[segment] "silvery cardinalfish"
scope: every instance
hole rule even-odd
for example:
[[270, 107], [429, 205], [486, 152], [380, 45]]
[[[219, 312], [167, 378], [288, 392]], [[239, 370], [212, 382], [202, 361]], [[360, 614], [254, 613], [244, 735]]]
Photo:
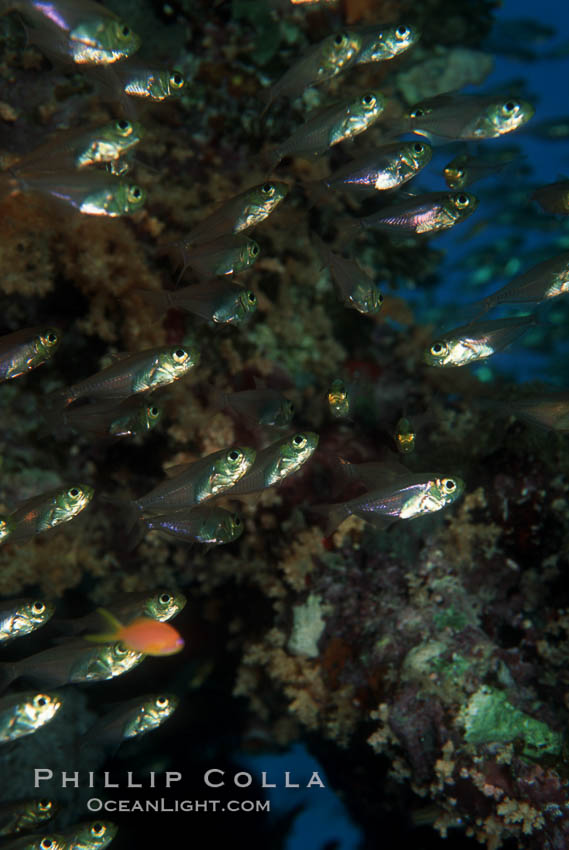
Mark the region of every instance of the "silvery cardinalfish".
[[364, 272], [355, 261], [348, 259], [331, 251], [325, 243], [317, 237], [313, 237], [321, 257], [329, 270], [341, 299], [346, 307], [352, 308], [364, 315], [375, 315], [380, 311], [383, 303], [383, 296], [377, 283]]
[[99, 171], [87, 171], [82, 173], [78, 172], [28, 173], [15, 174], [11, 181], [12, 188], [10, 193], [14, 195], [21, 191], [26, 192], [36, 192], [73, 209], [84, 215], [104, 216], [112, 218], [135, 213], [142, 208], [146, 199], [146, 191], [136, 184], [132, 184]]
[[176, 543], [191, 543], [213, 545], [221, 545], [233, 542], [239, 538], [243, 532], [244, 526], [243, 521], [239, 515], [219, 507], [204, 506], [170, 511], [163, 514], [153, 514], [140, 518], [147, 530], [156, 532], [166, 540]]
[[372, 215], [353, 220], [346, 220], [346, 229], [362, 228], [378, 230], [395, 235], [399, 234], [412, 233], [419, 235], [439, 232], [450, 228], [464, 220], [474, 212], [478, 205], [478, 198], [465, 192], [430, 192], [419, 196], [414, 196], [385, 206]]
[[0, 601], [0, 644], [31, 633], [46, 623], [54, 614], [55, 606], [50, 602], [39, 599], [14, 599], [10, 600]]
[[259, 224], [272, 214], [288, 193], [289, 187], [287, 183], [275, 181], [267, 181], [263, 184], [254, 186], [227, 200], [191, 230], [183, 241], [185, 247], [197, 243], [210, 242], [225, 235], [242, 233]]
[[44, 799], [27, 799], [0, 805], [0, 836], [3, 837], [29, 831], [51, 819], [59, 811], [59, 807], [55, 801]]
[[54, 398], [59, 398], [65, 406], [82, 398], [91, 398], [120, 401], [139, 393], [154, 391], [159, 387], [167, 385], [185, 376], [200, 361], [198, 352], [183, 346], [166, 346], [145, 350], [122, 357], [111, 365], [90, 377], [54, 394]]
[[420, 37], [420, 32], [416, 27], [402, 23], [384, 26], [371, 25], [358, 31], [362, 39], [362, 46], [355, 59], [355, 64], [364, 64], [372, 62], [379, 62], [388, 61], [400, 55], [414, 45]]
[[311, 47], [298, 61], [293, 64], [277, 82], [272, 85], [268, 93], [267, 103], [263, 112], [267, 110], [270, 105], [280, 97], [284, 97], [293, 99], [301, 95], [307, 87], [320, 84], [335, 77], [352, 64], [356, 58], [362, 46], [362, 37], [356, 32], [349, 30], [345, 30], [330, 35]]
[[194, 314], [215, 324], [239, 324], [252, 316], [257, 307], [257, 298], [255, 293], [229, 281], [215, 279], [211, 281], [189, 286], [181, 289], [169, 290], [133, 290], [148, 302], [165, 312], [169, 309], [181, 309]]
[[324, 153], [332, 146], [346, 140], [351, 139], [367, 130], [380, 116], [384, 110], [385, 98], [379, 91], [372, 91], [320, 111], [311, 117], [285, 141], [270, 152], [271, 170], [286, 156], [316, 156]]
[[140, 38], [130, 27], [108, 9], [93, 0], [2, 0], [0, 11], [19, 11], [27, 24], [26, 31], [30, 41], [38, 45], [48, 57], [63, 62], [69, 62], [80, 65], [109, 65], [134, 54], [140, 46]]
[[505, 318], [466, 325], [449, 331], [434, 341], [430, 347], [425, 351], [423, 359], [426, 364], [432, 366], [463, 366], [479, 360], [485, 359], [507, 347], [531, 328], [539, 324], [533, 315], [509, 318]]
[[[160, 590], [124, 594], [116, 601], [110, 602], [106, 608], [119, 620], [124, 624], [128, 624], [141, 617], [150, 617], [162, 621], [168, 621], [178, 614], [186, 605], [186, 596], [177, 590], [158, 589]], [[95, 611], [84, 616], [69, 620], [56, 620], [54, 625], [67, 633], [78, 634], [90, 630], [95, 630], [99, 624], [99, 616]]]
[[456, 476], [449, 477], [439, 474], [425, 473], [421, 474], [413, 473], [400, 467], [400, 471], [396, 471], [397, 467], [383, 468], [383, 464], [360, 465], [369, 468], [360, 473], [356, 467], [356, 476], [361, 478], [370, 489], [362, 495], [342, 503], [316, 506], [312, 509], [328, 517], [327, 535], [331, 534], [348, 516], [354, 515], [379, 528], [385, 528], [396, 520], [411, 519], [441, 510], [456, 501], [464, 491], [464, 482]]
[[4, 850], [68, 850], [68, 845], [63, 835], [55, 833], [42, 832], [19, 837], [2, 846]]
[[349, 417], [351, 410], [351, 400], [348, 387], [342, 379], [334, 379], [331, 383], [328, 390], [327, 397], [328, 404], [331, 415], [336, 419], [344, 419]]
[[527, 101], [513, 97], [503, 98], [485, 95], [442, 94], [413, 105], [399, 129], [403, 132], [414, 132], [427, 136], [465, 140], [478, 140], [492, 138], [514, 131], [531, 119], [535, 112], [534, 107]]
[[276, 441], [258, 453], [255, 462], [250, 470], [231, 490], [231, 495], [244, 495], [249, 493], [256, 492], [281, 483], [286, 478], [300, 469], [312, 456], [318, 444], [319, 439], [318, 435], [312, 432], [300, 432], [286, 438]]
[[190, 507], [234, 488], [235, 484], [251, 469], [256, 456], [255, 450], [248, 447], [235, 446], [229, 449], [224, 449], [207, 455], [192, 463], [179, 465], [170, 471], [173, 476], [160, 484], [144, 496], [131, 503], [144, 515], [151, 513], [162, 513]]
[[62, 173], [74, 169], [80, 169], [97, 164], [113, 162], [135, 148], [140, 142], [143, 136], [143, 129], [139, 122], [132, 122], [125, 119], [120, 119], [97, 126], [88, 128], [77, 128], [56, 133], [54, 137], [13, 164], [10, 169], [13, 174], [29, 174], [33, 184], [33, 174], [44, 174], [48, 172]]
[[428, 143], [416, 141], [412, 142], [404, 141], [381, 146], [338, 169], [321, 182], [330, 188], [337, 190], [371, 193], [393, 189], [403, 185], [414, 177], [428, 164], [432, 157], [432, 148]]
[[35, 535], [55, 528], [72, 520], [87, 507], [94, 495], [93, 488], [85, 484], [75, 484], [69, 487], [58, 488], [38, 495], [29, 499], [19, 506], [9, 517], [9, 522], [13, 529], [5, 541], [11, 543], [20, 543], [25, 542]]
[[216, 394], [215, 403], [220, 409], [229, 409], [239, 417], [254, 422], [259, 425], [270, 427], [286, 427], [294, 416], [294, 405], [280, 391], [266, 387], [256, 382], [256, 389], [227, 393], [220, 392]]
[[97, 646], [88, 645], [84, 640], [71, 640], [15, 662], [5, 662], [0, 665], [0, 692], [4, 691], [11, 683], [21, 678], [53, 687], [57, 687], [71, 683], [102, 681], [114, 678], [127, 672], [142, 662], [145, 654], [131, 650], [118, 641]]
[[445, 166], [443, 173], [447, 186], [451, 189], [463, 189], [478, 181], [494, 175], [499, 172], [516, 159], [517, 153], [510, 151], [506, 151], [493, 157], [477, 155], [475, 156], [465, 153], [457, 155]]
[[162, 409], [142, 396], [134, 396], [118, 402], [96, 401], [74, 404], [45, 416], [54, 427], [62, 425], [92, 437], [105, 438], [133, 437], [151, 431], [159, 422], [162, 415]]
[[237, 274], [251, 267], [259, 257], [260, 249], [256, 241], [244, 235], [238, 234], [232, 234], [220, 237], [209, 242], [205, 242], [192, 246], [185, 239], [179, 243], [182, 248], [183, 256], [183, 265], [178, 281], [182, 276], [189, 266], [201, 277], [221, 276]]
[[73, 824], [65, 830], [62, 834], [65, 844], [66, 850], [103, 850], [115, 837], [118, 831], [118, 827], [110, 821], [97, 820], [95, 821]]
[[87, 731], [85, 744], [83, 749], [88, 749], [91, 741], [93, 748], [112, 755], [124, 741], [147, 734], [162, 725], [174, 712], [178, 706], [179, 700], [174, 694], [161, 694], [138, 697], [118, 706], [103, 716]]
[[34, 369], [48, 361], [54, 354], [61, 342], [61, 335], [58, 329], [49, 327], [35, 327], [31, 328], [25, 328], [13, 333], [0, 337], [0, 383], [23, 375], [28, 371]]
[[489, 407], [506, 416], [514, 416], [527, 422], [545, 429], [563, 433], [569, 432], [569, 391], [557, 391], [551, 390], [518, 399], [508, 399], [507, 401], [481, 400], [482, 407]]
[[0, 699], [0, 744], [12, 741], [35, 732], [44, 725], [52, 720], [62, 706], [62, 698], [56, 694], [26, 692], [11, 694]]
[[527, 271], [515, 277], [505, 286], [471, 306], [473, 310], [480, 306], [481, 312], [487, 312], [499, 304], [530, 303], [538, 304], [553, 298], [569, 293], [569, 252], [564, 252], [534, 266]]

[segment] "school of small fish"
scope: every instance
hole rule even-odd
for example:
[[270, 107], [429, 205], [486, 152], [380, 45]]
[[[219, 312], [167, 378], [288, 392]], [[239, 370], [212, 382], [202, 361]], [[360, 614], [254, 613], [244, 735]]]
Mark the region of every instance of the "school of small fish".
[[[385, 145], [356, 157], [324, 179], [303, 187], [314, 204], [326, 203], [329, 196], [379, 198], [375, 213], [341, 220], [341, 254], [321, 235], [313, 233], [313, 244], [344, 305], [364, 316], [377, 316], [385, 302], [382, 287], [348, 252], [362, 231], [373, 230], [382, 239], [433, 235], [458, 225], [475, 212], [480, 201], [464, 188], [510, 165], [516, 155], [491, 156], [491, 140], [521, 128], [534, 114], [533, 105], [519, 97], [450, 93], [414, 104], [403, 117], [385, 122]], [[0, 661], [0, 746], [36, 732], [56, 718], [66, 698], [55, 690], [67, 684], [108, 680], [132, 670], [149, 655], [168, 655], [183, 651], [184, 638], [168, 621], [183, 609], [186, 599], [177, 589], [127, 595], [113, 606], [74, 620], [57, 620], [56, 605], [44, 598], [0, 600], [0, 649], [52, 621], [66, 639], [20, 661]], [[259, 383], [255, 388], [219, 395], [215, 405], [258, 427], [259, 446], [229, 445], [173, 470], [149, 492], [117, 507], [124, 513], [131, 548], [153, 531], [173, 544], [222, 545], [236, 541], [245, 529], [241, 516], [214, 503], [219, 495], [241, 497], [280, 485], [312, 460], [320, 439], [313, 431], [293, 428], [294, 406], [282, 391]], [[273, 171], [291, 157], [312, 159], [360, 135], [385, 116], [387, 101], [375, 88], [310, 114], [305, 123], [267, 153], [267, 180], [221, 203], [179, 243], [183, 273], [191, 267], [203, 282], [162, 292], [138, 291], [159, 315], [170, 309], [183, 310], [215, 324], [236, 327], [250, 318], [257, 308], [257, 294], [239, 284], [236, 276], [255, 263], [261, 250], [249, 232], [285, 202], [294, 176], [274, 180]], [[63, 132], [15, 162], [0, 178], [0, 194], [38, 193], [85, 216], [118, 217], [134, 213], [152, 199], [128, 177], [133, 151], [145, 135], [141, 122], [121, 118], [108, 124]], [[95, 2], [17, 0], [0, 4], [1, 12], [18, 11], [30, 38], [56, 64], [76, 65], [105, 91], [110, 85], [121, 102], [138, 97], [158, 103], [180, 94], [186, 84], [180, 71], [139, 67], [131, 61], [142, 41], [129, 25]], [[100, 371], [52, 394], [48, 422], [96, 438], [124, 439], [149, 432], [161, 420], [160, 391], [199, 368], [201, 352], [188, 345], [170, 345], [125, 354]], [[486, 320], [485, 315], [498, 305], [540, 304], [569, 292], [569, 256], [566, 252], [521, 273], [492, 295], [473, 305], [475, 318], [437, 336], [424, 353], [424, 364], [439, 368], [460, 367], [488, 358], [515, 342], [538, 321], [534, 314]], [[338, 459], [343, 475], [359, 482], [365, 492], [341, 503], [308, 507], [325, 518], [328, 535], [346, 518], [353, 515], [378, 528], [437, 512], [454, 504], [469, 486], [450, 469], [418, 474], [408, 469], [394, 457], [360, 465]], [[336, 31], [311, 47], [269, 90], [260, 117], [270, 113], [282, 98], [296, 99], [308, 88], [336, 80], [358, 64], [387, 62], [415, 45], [421, 34], [405, 22]], [[38, 534], [57, 533], [58, 527], [93, 509], [94, 489], [84, 481], [72, 481], [15, 505], [0, 520], [0, 545], [21, 546]], [[46, 832], [45, 823], [58, 811], [54, 801], [24, 800], [0, 809], [0, 836], [32, 831], [27, 847], [104, 848], [114, 837], [117, 827], [105, 821], [78, 824], [64, 834]], [[46, 325], [19, 329], [0, 337], [0, 383], [20, 379], [57, 356], [65, 342], [63, 330]], [[151, 694], [139, 697], [97, 721], [97, 738], [111, 754], [127, 739], [154, 730], [176, 710], [176, 696]], [[447, 190], [414, 194], [408, 186], [432, 160], [432, 142], [478, 141], [488, 145], [474, 154], [455, 155], [443, 172]], [[547, 428], [569, 431], [568, 393], [553, 393], [512, 404], [510, 413]], [[321, 398], [333, 419], [349, 420], [358, 416], [358, 384], [336, 376]], [[559, 181], [536, 190], [534, 197], [544, 210], [561, 215], [569, 213], [569, 181]], [[413, 451], [420, 421], [403, 410], [393, 430], [393, 445], [401, 459]], [[22, 679], [27, 690], [6, 690]]]

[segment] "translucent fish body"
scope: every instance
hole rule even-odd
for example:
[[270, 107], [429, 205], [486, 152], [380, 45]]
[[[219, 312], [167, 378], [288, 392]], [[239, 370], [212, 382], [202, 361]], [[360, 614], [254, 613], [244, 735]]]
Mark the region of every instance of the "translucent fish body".
[[85, 215], [107, 216], [112, 218], [134, 213], [143, 207], [146, 199], [146, 193], [140, 186], [126, 182], [98, 172], [74, 173], [22, 174], [19, 179], [22, 190], [41, 193], [59, 201]]
[[199, 361], [199, 354], [182, 346], [167, 346], [147, 350], [123, 357], [115, 363], [92, 376], [71, 386], [59, 394], [66, 405], [81, 398], [91, 398], [120, 401], [139, 393], [156, 390], [160, 386], [167, 385], [185, 376]]
[[362, 46], [362, 37], [356, 32], [348, 30], [328, 36], [319, 43], [311, 47], [304, 56], [289, 69], [271, 88], [269, 94], [269, 104], [281, 97], [296, 98], [309, 86], [320, 84], [336, 76], [348, 67], [356, 58]]
[[415, 447], [416, 435], [413, 430], [411, 424], [407, 418], [401, 418], [397, 424], [395, 432], [395, 441], [397, 449], [400, 453], [405, 454], [413, 452]]
[[369, 92], [354, 100], [346, 101], [336, 106], [328, 108], [312, 117], [275, 150], [274, 163], [277, 164], [284, 156], [299, 155], [320, 155], [332, 146], [361, 134], [379, 118], [384, 109], [385, 99], [379, 92]]
[[334, 418], [339, 419], [348, 417], [350, 413], [350, 402], [348, 390], [343, 380], [339, 379], [335, 379], [331, 384], [329, 389], [327, 398], [330, 411]]
[[294, 408], [291, 402], [278, 391], [266, 388], [260, 388], [232, 393], [225, 393], [220, 396], [220, 407], [228, 408], [232, 410], [239, 416], [265, 426], [284, 427], [289, 423], [294, 414]]
[[33, 733], [53, 719], [61, 707], [62, 703], [61, 697], [57, 694], [39, 693], [15, 693], [0, 699], [0, 744], [9, 742]]
[[34, 631], [46, 623], [53, 615], [55, 608], [52, 603], [41, 600], [18, 599], [0, 602], [0, 644], [5, 643], [18, 637], [22, 637]]
[[28, 540], [35, 535], [55, 528], [74, 519], [77, 515], [87, 507], [94, 495], [93, 488], [85, 484], [78, 484], [67, 488], [57, 489], [41, 494], [26, 501], [15, 512], [10, 515], [10, 519], [13, 529], [7, 540], [11, 543], [20, 543]]
[[376, 282], [360, 269], [357, 263], [331, 251], [325, 243], [318, 239], [316, 241], [322, 258], [327, 264], [337, 289], [341, 298], [347, 306], [352, 308], [365, 315], [373, 315], [379, 312], [383, 303], [383, 296]]
[[139, 291], [140, 295], [146, 300], [165, 311], [170, 308], [181, 309], [199, 316], [216, 324], [238, 324], [251, 317], [257, 308], [257, 299], [255, 293], [240, 286], [225, 280], [214, 280], [209, 282], [170, 291]]
[[62, 834], [41, 832], [17, 838], [4, 845], [2, 850], [46, 850], [47, 847], [50, 850], [67, 850], [68, 846], [66, 840]]
[[139, 397], [133, 397], [121, 402], [91, 402], [87, 404], [73, 405], [63, 410], [59, 417], [65, 426], [69, 427], [93, 437], [131, 437], [151, 431], [160, 421], [162, 413], [161, 409], [154, 404]]
[[258, 453], [256, 460], [248, 474], [232, 488], [232, 495], [241, 495], [262, 490], [280, 483], [290, 475], [299, 470], [312, 456], [318, 444], [318, 435], [312, 432], [302, 432], [272, 444]]
[[486, 311], [491, 309], [499, 304], [508, 303], [540, 303], [559, 296], [569, 293], [569, 252], [564, 252], [531, 268], [526, 272], [517, 276], [498, 291], [488, 296], [477, 304]]
[[9, 380], [18, 377], [48, 361], [56, 351], [61, 341], [61, 335], [58, 329], [35, 327], [22, 329], [14, 333], [0, 337], [0, 382]]
[[487, 157], [473, 156], [466, 154], [460, 154], [448, 163], [443, 172], [448, 187], [452, 189], [462, 189], [499, 172], [515, 159], [515, 154], [511, 154], [498, 158], [491, 159]]
[[118, 831], [118, 827], [111, 821], [97, 820], [89, 822], [76, 824], [63, 833], [63, 837], [66, 843], [67, 850], [103, 850], [115, 837]]
[[261, 185], [253, 187], [228, 200], [193, 229], [188, 235], [185, 241], [186, 245], [207, 241], [209, 242], [225, 235], [242, 233], [264, 221], [277, 207], [287, 195], [289, 187], [286, 183], [274, 181], [267, 181]]
[[130, 96], [146, 99], [155, 102], [161, 102], [165, 100], [182, 94], [185, 86], [184, 76], [177, 70], [128, 69], [118, 66], [116, 70], [123, 92]]
[[336, 171], [323, 181], [327, 186], [334, 189], [371, 193], [375, 191], [383, 191], [396, 188], [411, 180], [419, 171], [427, 165], [432, 156], [432, 148], [425, 142], [397, 142], [380, 148], [349, 163]]
[[50, 819], [58, 812], [59, 808], [54, 801], [47, 799], [27, 799], [0, 806], [0, 836], [16, 835], [21, 832], [28, 832]]
[[193, 247], [186, 240], [182, 243], [184, 262], [184, 270], [189, 266], [203, 277], [222, 276], [240, 273], [254, 264], [259, 256], [259, 246], [254, 240], [239, 234], [237, 235], [223, 236], [210, 242], [205, 242]]
[[432, 366], [463, 366], [476, 361], [484, 359], [504, 349], [537, 323], [532, 315], [519, 317], [501, 319], [463, 326], [447, 333], [444, 337], [437, 339], [424, 354], [424, 362]]
[[11, 6], [19, 10], [33, 28], [30, 33], [30, 38], [48, 53], [61, 61], [66, 61], [81, 65], [108, 65], [126, 58], [134, 54], [140, 46], [140, 37], [108, 9], [92, 0], [52, 0], [48, 2], [41, 0], [14, 0]]
[[477, 140], [497, 137], [516, 130], [532, 118], [535, 112], [534, 107], [528, 102], [515, 97], [505, 98], [489, 96], [443, 94], [416, 104], [408, 114], [408, 130], [416, 133], [454, 139], [469, 140]]
[[478, 199], [466, 192], [452, 193], [431, 192], [417, 197], [413, 197], [384, 207], [377, 213], [357, 220], [360, 226], [383, 231], [421, 234], [437, 232], [448, 229], [465, 219], [474, 212], [478, 204]]
[[193, 463], [182, 466], [177, 474], [163, 482], [143, 497], [135, 501], [136, 506], [145, 516], [149, 513], [163, 513], [191, 507], [231, 489], [252, 468], [256, 455], [255, 449], [247, 447], [234, 447], [210, 454]]
[[243, 531], [243, 521], [238, 515], [221, 508], [198, 507], [191, 509], [181, 510], [165, 514], [154, 514], [144, 519], [144, 523], [148, 530], [156, 531], [163, 537], [176, 543], [197, 543], [213, 545], [218, 545], [232, 542], [240, 537]]
[[461, 496], [464, 490], [464, 483], [457, 477], [450, 478], [438, 476], [418, 476], [405, 483], [401, 482], [398, 486], [381, 487], [340, 505], [331, 507], [341, 516], [355, 515], [367, 521], [373, 522], [377, 518], [388, 521], [410, 519], [438, 511], [451, 504]]
[[356, 63], [361, 64], [391, 60], [406, 51], [418, 41], [420, 35], [417, 28], [402, 24], [378, 28], [374, 26], [364, 28], [360, 33], [362, 40], [362, 46], [356, 58]]

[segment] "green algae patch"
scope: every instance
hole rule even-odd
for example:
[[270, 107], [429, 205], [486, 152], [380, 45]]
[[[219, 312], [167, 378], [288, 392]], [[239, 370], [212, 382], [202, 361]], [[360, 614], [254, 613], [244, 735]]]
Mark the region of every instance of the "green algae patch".
[[505, 693], [483, 685], [470, 699], [461, 712], [459, 718], [465, 729], [465, 738], [468, 743], [475, 744], [507, 743], [518, 741], [523, 743], [522, 755], [532, 759], [545, 755], [559, 756], [562, 748], [562, 735], [552, 730], [544, 723], [522, 712], [509, 702]]

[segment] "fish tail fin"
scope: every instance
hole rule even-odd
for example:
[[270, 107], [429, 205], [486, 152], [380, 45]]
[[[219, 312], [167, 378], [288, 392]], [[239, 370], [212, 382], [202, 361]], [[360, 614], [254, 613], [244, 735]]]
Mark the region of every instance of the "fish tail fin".
[[162, 290], [150, 290], [138, 289], [134, 288], [133, 292], [141, 297], [141, 298], [154, 307], [158, 308], [163, 314], [172, 306], [172, 299], [169, 292]]
[[322, 504], [310, 506], [309, 511], [326, 518], [325, 537], [331, 536], [338, 526], [351, 514], [345, 503], [339, 503], [337, 504]]

